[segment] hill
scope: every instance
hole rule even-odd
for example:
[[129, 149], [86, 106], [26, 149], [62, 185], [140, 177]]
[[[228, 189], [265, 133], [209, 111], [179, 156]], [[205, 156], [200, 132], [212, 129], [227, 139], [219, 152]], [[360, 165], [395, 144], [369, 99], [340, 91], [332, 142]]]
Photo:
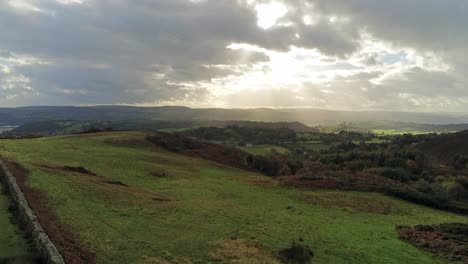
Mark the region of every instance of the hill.
[[104, 120], [108, 121], [140, 119], [167, 120], [186, 120], [225, 121], [236, 120], [275, 122], [292, 122], [296, 121], [308, 124], [323, 124], [331, 122], [347, 122], [380, 121], [384, 120], [433, 124], [451, 124], [468, 123], [468, 116], [463, 114], [448, 114], [395, 112], [373, 111], [360, 112], [356, 111], [340, 111], [317, 109], [270, 109], [266, 108], [250, 109], [196, 109], [178, 106], [152, 107], [108, 106], [75, 107], [69, 106], [37, 106], [35, 107], [0, 108], [0, 125], [19, 125], [30, 122], [49, 120]]
[[[44, 200], [41, 207], [32, 210], [46, 209], [56, 216], [54, 225], [50, 224], [51, 219], [42, 215], [40, 222], [49, 221], [48, 228], [62, 227], [73, 235], [61, 244], [61, 250], [75, 250], [79, 248], [94, 255], [96, 263], [228, 263], [234, 261], [242, 263], [279, 263], [275, 255], [300, 237], [315, 252], [314, 263], [439, 263], [453, 263], [420, 250], [398, 239], [395, 227], [399, 225], [432, 224], [453, 221], [467, 223], [468, 218], [412, 204], [375, 193], [287, 189], [271, 178], [197, 158], [170, 152], [155, 146], [146, 140], [153, 133], [133, 132], [108, 132], [104, 133], [19, 140], [0, 140], [0, 156], [10, 160], [9, 166], [17, 176], [23, 176], [27, 199], [34, 203], [29, 192], [41, 193]], [[73, 246], [65, 243], [75, 240]], [[22, 166], [14, 166], [15, 161]]]
[[300, 122], [265, 122], [243, 121], [215, 121], [212, 125], [216, 127], [226, 127], [230, 126], [245, 127], [251, 128], [272, 129], [289, 129], [297, 133], [317, 132], [318, 130], [310, 127]]
[[452, 162], [458, 156], [468, 156], [468, 129], [460, 132], [456, 133], [441, 135], [419, 145], [418, 148], [428, 155], [434, 158], [439, 161], [444, 162]]
[[32, 135], [30, 134], [45, 136], [63, 135], [80, 133], [91, 130], [142, 130], [175, 131], [206, 126], [214, 125], [214, 122], [210, 121], [202, 121], [164, 120], [142, 119], [133, 119], [131, 120], [116, 120], [112, 121], [100, 120], [91, 120], [87, 121], [83, 120], [52, 120], [36, 121], [23, 124], [6, 133], [9, 135]]
[[298, 122], [264, 122], [242, 121], [212, 121], [190, 120], [165, 120], [143, 119], [133, 119], [131, 120], [115, 120], [111, 121], [101, 120], [49, 120], [29, 122], [21, 125], [6, 133], [13, 135], [28, 135], [32, 134], [45, 136], [74, 134], [93, 129], [97, 129], [104, 130], [108, 129], [117, 130], [147, 130], [170, 131], [178, 131], [211, 126], [213, 127], [224, 128], [228, 126], [236, 126], [254, 128], [276, 129], [287, 128], [299, 133], [313, 132], [317, 130]]

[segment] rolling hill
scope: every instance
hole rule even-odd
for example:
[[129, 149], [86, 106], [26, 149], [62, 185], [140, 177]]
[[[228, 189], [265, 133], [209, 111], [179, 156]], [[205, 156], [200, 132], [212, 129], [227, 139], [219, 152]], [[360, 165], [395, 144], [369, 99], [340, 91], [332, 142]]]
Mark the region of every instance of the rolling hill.
[[[10, 161], [10, 168], [18, 175], [26, 176], [25, 190], [43, 193], [48, 210], [55, 216], [56, 225], [46, 225], [52, 228], [60, 226], [72, 234], [69, 240], [76, 240], [74, 246], [59, 244], [61, 250], [74, 250], [78, 248], [95, 256], [87, 263], [229, 263], [236, 260], [242, 263], [278, 263], [276, 253], [300, 238], [314, 251], [314, 263], [396, 263], [455, 263], [422, 251], [399, 239], [395, 229], [397, 225], [431, 224], [456, 221], [468, 223], [467, 217], [432, 209], [373, 193], [315, 190], [302, 190], [284, 187], [272, 178], [189, 156], [169, 152], [154, 146], [145, 139], [152, 133], [140, 132], [108, 132], [104, 133], [17, 140], [0, 140], [0, 156]], [[51, 220], [42, 218], [41, 222]]]
[[468, 116], [464, 114], [449, 114], [395, 112], [373, 111], [340, 111], [317, 109], [270, 109], [266, 108], [250, 109], [222, 109], [218, 108], [204, 109], [198, 109], [176, 106], [154, 107], [108, 106], [73, 107], [69, 106], [31, 106], [29, 107], [7, 108], [0, 108], [0, 125], [19, 125], [30, 122], [49, 120], [105, 120], [109, 121], [139, 119], [172, 120], [219, 120], [223, 121], [236, 120], [255, 121], [274, 122], [297, 121], [306, 124], [324, 124], [330, 122], [348, 122], [381, 121], [385, 120], [431, 124], [451, 124], [468, 123]]

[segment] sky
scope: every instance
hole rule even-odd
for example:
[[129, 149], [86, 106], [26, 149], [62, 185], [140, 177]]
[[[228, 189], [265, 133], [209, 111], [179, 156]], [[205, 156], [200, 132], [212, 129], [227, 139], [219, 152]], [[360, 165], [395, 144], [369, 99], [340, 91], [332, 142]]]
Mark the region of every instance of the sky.
[[144, 106], [179, 105], [195, 107], [251, 108], [258, 107], [299, 108], [316, 108], [346, 110], [373, 110], [439, 112], [468, 112], [468, 0], [283, 0], [10, 0], [0, 0], [0, 107], [35, 105], [88, 105], [115, 104]]

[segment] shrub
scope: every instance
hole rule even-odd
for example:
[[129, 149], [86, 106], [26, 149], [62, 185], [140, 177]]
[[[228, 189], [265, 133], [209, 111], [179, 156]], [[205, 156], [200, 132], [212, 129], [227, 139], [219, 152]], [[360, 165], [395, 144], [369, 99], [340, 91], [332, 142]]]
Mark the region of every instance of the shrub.
[[294, 241], [291, 246], [291, 247], [284, 249], [279, 252], [280, 256], [280, 257], [284, 263], [297, 264], [307, 264], [312, 263], [312, 259], [314, 255], [314, 254], [310, 248], [302, 242], [300, 242]]
[[384, 168], [380, 170], [379, 174], [384, 177], [388, 178], [402, 182], [408, 182], [410, 179], [410, 175], [408, 172], [401, 168]]
[[446, 192], [449, 197], [456, 200], [460, 200], [468, 196], [468, 191], [459, 183], [454, 181], [450, 181], [443, 184], [443, 186]]

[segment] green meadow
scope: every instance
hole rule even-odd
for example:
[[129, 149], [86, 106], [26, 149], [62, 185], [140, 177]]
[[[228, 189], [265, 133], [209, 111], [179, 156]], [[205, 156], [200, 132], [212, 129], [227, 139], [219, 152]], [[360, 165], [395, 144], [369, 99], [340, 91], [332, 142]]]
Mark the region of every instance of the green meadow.
[[[292, 241], [302, 238], [315, 253], [314, 263], [398, 264], [403, 263], [453, 263], [420, 250], [398, 239], [395, 230], [396, 225], [432, 224], [457, 221], [468, 223], [467, 217], [423, 207], [374, 193], [368, 193], [293, 189], [280, 186], [276, 181], [264, 176], [224, 166], [208, 161], [167, 152], [153, 146], [145, 140], [146, 134], [142, 132], [114, 132], [106, 133], [21, 140], [0, 140], [0, 155], [17, 161], [30, 171], [28, 184], [47, 193], [50, 206], [62, 222], [68, 225], [88, 249], [96, 254], [98, 263], [229, 263], [237, 258], [242, 263], [270, 263], [276, 251], [288, 247]], [[95, 175], [64, 170], [64, 166], [83, 166]], [[253, 249], [252, 244], [262, 245]]]
[[9, 204], [9, 199], [4, 192], [4, 191], [0, 184], [0, 263], [3, 263], [2, 260], [7, 259], [18, 258], [27, 256], [29, 251], [28, 252], [29, 246], [25, 239], [22, 236], [18, 228], [12, 221], [12, 216], [8, 210]]

